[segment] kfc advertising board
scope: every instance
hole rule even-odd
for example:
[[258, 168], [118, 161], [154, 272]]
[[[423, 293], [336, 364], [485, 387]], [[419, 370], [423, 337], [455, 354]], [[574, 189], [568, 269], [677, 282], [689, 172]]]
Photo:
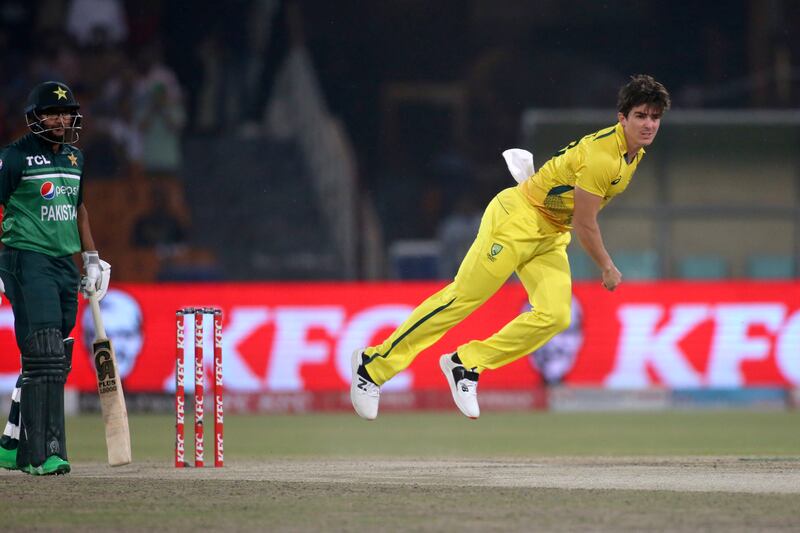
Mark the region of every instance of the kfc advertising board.
[[[667, 282], [642, 284], [625, 283], [612, 294], [593, 282], [575, 284], [572, 326], [532, 356], [527, 356], [501, 369], [483, 374], [481, 389], [526, 389], [547, 381], [579, 386], [638, 389], [656, 386], [685, 387], [800, 386], [800, 283], [693, 283]], [[401, 323], [416, 304], [444, 285], [440, 282], [415, 283], [191, 284], [117, 284], [101, 303], [106, 329], [113, 341], [126, 392], [174, 391], [175, 310], [187, 306], [217, 306], [223, 310], [224, 379], [226, 390], [246, 392], [345, 391], [350, 383], [349, 356], [354, 349], [379, 342]], [[510, 282], [482, 307], [418, 357], [412, 366], [389, 382], [384, 390], [424, 390], [444, 387], [436, 358], [472, 338], [486, 338], [520, 313], [531, 310], [522, 286]], [[67, 384], [85, 392], [97, 389], [88, 351], [94, 333], [87, 304], [82, 299], [76, 324], [73, 369]], [[13, 314], [5, 297], [0, 307], [0, 390], [11, 390], [19, 371], [18, 349], [13, 337]], [[211, 326], [206, 324], [206, 381], [210, 381], [213, 356]], [[192, 318], [186, 323], [186, 337], [192, 336]]]

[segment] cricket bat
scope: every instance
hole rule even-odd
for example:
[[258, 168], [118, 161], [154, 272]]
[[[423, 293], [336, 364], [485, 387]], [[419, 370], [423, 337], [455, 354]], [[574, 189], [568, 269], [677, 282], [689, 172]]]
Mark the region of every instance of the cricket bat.
[[128, 465], [132, 460], [129, 428], [127, 411], [112, 342], [106, 336], [96, 292], [88, 295], [95, 327], [95, 337], [92, 348], [93, 358], [104, 425], [108, 456], [108, 463], [112, 466]]

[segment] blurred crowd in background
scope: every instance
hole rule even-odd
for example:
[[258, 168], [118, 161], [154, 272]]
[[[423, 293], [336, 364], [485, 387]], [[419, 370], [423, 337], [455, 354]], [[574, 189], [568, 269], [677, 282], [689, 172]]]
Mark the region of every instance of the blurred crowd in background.
[[[27, 132], [22, 111], [30, 88], [44, 80], [64, 80], [75, 92], [85, 119], [79, 146], [85, 155], [86, 198], [95, 222], [98, 246], [115, 251], [117, 278], [154, 279], [165, 262], [183, 253], [191, 232], [191, 206], [187, 204], [183, 175], [185, 158], [184, 142], [187, 137], [240, 133], [259, 120], [269, 89], [280, 47], [274, 44], [266, 51], [273, 21], [282, 7], [281, 2], [235, 1], [226, 3], [224, 20], [210, 3], [106, 0], [8, 0], [0, 5], [0, 67], [5, 78], [0, 86], [0, 140], [4, 144]], [[185, 261], [214, 261], [214, 250], [205, 250], [209, 253], [189, 254]]]
[[[606, 108], [613, 123], [616, 90], [633, 73], [650, 72], [671, 90], [675, 108], [796, 108], [800, 103], [799, 38], [788, 29], [800, 27], [800, 7], [793, 1], [734, 0], [725, 4], [688, 2], [575, 2], [504, 0], [385, 0], [380, 2], [295, 0], [231, 0], [224, 3], [153, 0], [4, 0], [0, 9], [0, 140], [4, 144], [26, 131], [22, 111], [28, 91], [41, 80], [62, 80], [71, 86], [81, 104], [85, 125], [79, 147], [85, 152], [87, 189], [97, 188], [87, 201], [92, 216], [115, 221], [97, 240], [131, 267], [119, 269], [123, 279], [171, 279], [164, 272], [171, 262], [206, 266], [207, 277], [228, 278], [219, 256], [232, 252], [205, 241], [194, 224], [199, 216], [224, 217], [235, 205], [205, 214], [193, 203], [186, 161], [198, 159], [197, 146], [220, 139], [270, 139], [270, 107], [277, 81], [291, 49], [307, 50], [326, 105], [343, 124], [351, 143], [359, 198], [371, 199], [384, 248], [401, 239], [452, 239], [454, 251], [471, 239], [484, 203], [510, 180], [499, 158], [500, 151], [519, 144], [521, 113], [530, 108]], [[288, 177], [271, 175], [272, 162], [255, 160], [264, 173], [253, 185], [264, 195], [279, 189]], [[236, 167], [203, 176], [222, 190]]]

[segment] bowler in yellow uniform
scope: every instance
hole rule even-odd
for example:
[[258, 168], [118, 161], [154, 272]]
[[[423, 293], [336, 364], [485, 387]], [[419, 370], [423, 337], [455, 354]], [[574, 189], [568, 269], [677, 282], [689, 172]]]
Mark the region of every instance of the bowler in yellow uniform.
[[493, 198], [484, 212], [477, 236], [462, 262], [453, 282], [421, 303], [401, 325], [381, 344], [357, 350], [352, 355], [351, 399], [355, 410], [362, 418], [373, 419], [377, 416], [381, 385], [409, 366], [418, 353], [430, 346], [489, 298], [516, 272], [527, 292], [533, 310], [518, 316], [489, 338], [471, 341], [440, 357], [440, 365], [456, 404], [463, 414], [471, 418], [479, 417], [477, 394], [478, 379], [483, 370], [499, 368], [537, 349], [570, 325], [571, 277], [566, 250], [573, 229], [581, 244], [600, 270], [604, 287], [612, 292], [620, 283], [622, 276], [605, 248], [597, 219], [598, 212], [613, 198], [625, 190], [658, 131], [662, 115], [670, 106], [670, 97], [663, 85], [647, 75], [638, 75], [619, 90], [617, 123], [572, 142], [560, 150], [535, 173], [517, 186], [503, 190]]

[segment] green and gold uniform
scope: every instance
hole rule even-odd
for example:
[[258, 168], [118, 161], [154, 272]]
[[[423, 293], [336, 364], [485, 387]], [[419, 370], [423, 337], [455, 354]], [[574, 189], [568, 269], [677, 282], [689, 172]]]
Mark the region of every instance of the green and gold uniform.
[[61, 144], [58, 153], [53, 152], [51, 144], [30, 132], [0, 151], [0, 201], [4, 206], [1, 241], [6, 246], [0, 257], [0, 274], [5, 285], [5, 290], [14, 310], [16, 339], [20, 348], [30, 332], [45, 328], [58, 328], [66, 338], [74, 327], [77, 308], [77, 293], [79, 286], [79, 272], [72, 259], [72, 255], [81, 251], [77, 222], [77, 212], [82, 200], [81, 181], [84, 157], [76, 147]]
[[559, 151], [541, 167], [539, 171], [529, 179], [521, 183], [519, 187], [530, 204], [535, 207], [546, 221], [559, 231], [568, 231], [572, 229], [572, 217], [574, 206], [574, 190], [576, 186], [594, 195], [602, 198], [601, 208], [605, 206], [612, 198], [625, 190], [644, 154], [644, 148], [640, 149], [629, 164], [626, 160], [627, 146], [621, 124], [591, 133], [579, 140], [571, 143]]
[[516, 187], [503, 190], [490, 202], [483, 215], [477, 237], [462, 262], [453, 282], [420, 304], [402, 324], [380, 345], [367, 348], [364, 352], [368, 359], [364, 367], [377, 385], [381, 385], [410, 364], [418, 353], [429, 347], [490, 297], [516, 272], [528, 294], [533, 310], [521, 314], [492, 336], [482, 341], [473, 340], [457, 348], [457, 352], [465, 367], [479, 372], [500, 367], [539, 348], [553, 336], [570, 325], [571, 280], [566, 248], [570, 241], [574, 203], [574, 188], [578, 187], [602, 198], [602, 207], [627, 187], [644, 152], [641, 148], [628, 163], [626, 159], [627, 146], [621, 124], [588, 135], [560, 150], [533, 175]]

